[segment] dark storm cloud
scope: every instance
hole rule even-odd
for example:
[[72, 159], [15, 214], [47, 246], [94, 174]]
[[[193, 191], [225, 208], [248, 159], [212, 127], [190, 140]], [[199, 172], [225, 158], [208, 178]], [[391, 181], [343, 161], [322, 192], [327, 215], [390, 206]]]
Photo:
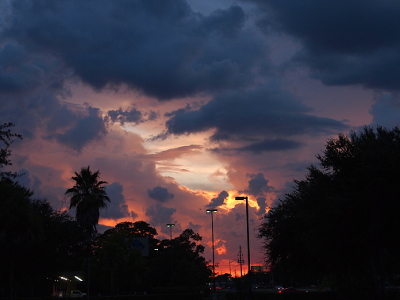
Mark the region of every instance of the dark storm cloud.
[[[233, 140], [237, 139], [250, 140], [254, 143], [262, 143], [258, 145], [255, 144], [254, 152], [258, 146], [260, 152], [263, 147], [277, 145], [278, 141], [265, 144], [265, 138], [301, 135], [305, 134], [310, 135], [335, 132], [339, 130], [343, 130], [347, 127], [342, 123], [333, 119], [316, 117], [309, 114], [310, 109], [296, 100], [294, 96], [290, 93], [271, 86], [245, 91], [227, 92], [214, 98], [200, 109], [177, 114], [166, 122], [167, 133], [177, 135], [195, 133], [215, 129], [215, 133], [210, 139], [215, 140]], [[294, 148], [295, 144], [286, 143], [286, 148]]]
[[0, 50], [0, 92], [5, 93], [12, 93], [30, 90], [39, 84], [37, 75], [41, 70], [33, 63], [28, 63], [25, 61], [26, 57], [26, 53], [24, 49], [18, 45], [11, 43], [7, 43]]
[[143, 117], [142, 112], [134, 108], [130, 110], [125, 110], [124, 112], [121, 108], [118, 110], [112, 110], [108, 111], [108, 115], [111, 121], [114, 122], [119, 122], [123, 125], [125, 122], [134, 123], [140, 123], [143, 119]]
[[174, 194], [168, 192], [168, 189], [160, 186], [157, 186], [152, 189], [148, 189], [147, 192], [147, 193], [149, 197], [162, 203], [174, 198]]
[[13, 39], [30, 50], [60, 58], [84, 82], [99, 90], [110, 85], [114, 87], [123, 84], [160, 99], [167, 99], [191, 95], [201, 92], [212, 92], [231, 87], [243, 87], [253, 84], [258, 72], [265, 69], [265, 47], [262, 40], [244, 30], [245, 12], [238, 6], [233, 6], [225, 10], [218, 10], [208, 16], [193, 12], [185, 0], [119, 0], [115, 1], [97, 0], [82, 1], [78, 0], [64, 1], [38, 0], [12, 1], [12, 14], [3, 33], [3, 39]]
[[99, 109], [91, 107], [87, 107], [87, 114], [76, 121], [71, 128], [62, 133], [56, 133], [48, 136], [47, 139], [55, 139], [60, 143], [68, 146], [74, 149], [79, 151], [89, 142], [95, 140], [101, 139], [107, 132], [104, 121], [101, 116]]
[[248, 183], [248, 187], [244, 192], [247, 194], [255, 196], [261, 196], [265, 194], [263, 193], [271, 192], [274, 188], [268, 185], [268, 180], [264, 178], [264, 174], [263, 173], [259, 173], [257, 174], [246, 174], [248, 175], [246, 176], [251, 178]]
[[206, 28], [210, 31], [219, 31], [225, 36], [230, 37], [234, 37], [238, 35], [244, 24], [245, 16], [243, 10], [238, 6], [233, 6], [227, 10], [223, 10], [219, 9], [213, 12], [209, 17], [204, 20], [204, 24]]
[[61, 68], [58, 61], [46, 56], [29, 52], [20, 45], [11, 42], [0, 45], [0, 88], [2, 105], [0, 113], [0, 118], [15, 124], [18, 132], [28, 139], [35, 137], [37, 128], [43, 131], [44, 135], [76, 150], [80, 150], [88, 143], [102, 136], [106, 131], [104, 123], [99, 114], [98, 110], [94, 108], [79, 108], [70, 104], [61, 104], [60, 99], [67, 96], [69, 92], [62, 86], [69, 73]]
[[183, 108], [181, 108], [177, 110], [170, 112], [165, 113], [164, 115], [167, 117], [174, 117], [172, 116], [178, 115], [184, 113], [185, 113], [192, 110], [192, 106], [189, 104], [188, 104]]
[[225, 191], [221, 191], [218, 196], [214, 198], [211, 199], [211, 202], [205, 207], [212, 209], [216, 208], [222, 205], [227, 197], [229, 197], [229, 194]]
[[158, 115], [157, 113], [153, 111], [149, 111], [148, 113], [145, 113], [135, 108], [129, 108], [125, 110], [121, 110], [123, 109], [121, 108], [117, 110], [109, 110], [108, 113], [108, 117], [111, 122], [119, 122], [122, 126], [123, 124], [128, 123], [139, 124], [147, 121], [151, 121], [157, 119]]
[[[25, 46], [14, 41], [8, 41], [5, 39], [0, 45], [0, 92], [4, 95], [20, 96], [27, 96], [28, 93], [32, 93], [45, 86], [50, 91], [58, 90], [59, 94], [62, 94], [61, 89], [66, 73], [60, 66], [58, 61], [53, 58], [41, 54], [28, 51]], [[1, 35], [1, 27], [0, 29], [0, 37]]]
[[[287, 0], [280, 1], [270, 0], [253, 0], [266, 12], [267, 16], [260, 24], [283, 31], [297, 38], [304, 47], [296, 56], [294, 60], [307, 64], [312, 70], [315, 77], [321, 79], [323, 83], [333, 85], [341, 85], [360, 84], [369, 88], [400, 90], [400, 33], [398, 29], [400, 25], [400, 2], [389, 0], [329, 0], [325, 1]], [[275, 13], [271, 13], [271, 7]]]
[[115, 182], [106, 186], [106, 190], [107, 194], [110, 198], [111, 201], [107, 204], [107, 208], [101, 211], [101, 217], [111, 219], [118, 219], [128, 217], [136, 218], [137, 214], [134, 212], [129, 210], [123, 194], [123, 186], [119, 183]]
[[388, 94], [384, 94], [372, 105], [370, 109], [370, 113], [373, 118], [372, 123], [375, 127], [376, 125], [383, 126], [387, 128], [392, 128], [399, 125], [400, 117], [399, 119], [400, 111], [400, 99], [399, 95]]
[[171, 208], [165, 207], [161, 204], [160, 203], [156, 203], [156, 204], [150, 207], [146, 210], [146, 216], [150, 217], [150, 221], [149, 223], [153, 226], [164, 226], [169, 223], [174, 223], [172, 220], [172, 215], [176, 212], [176, 208]]
[[251, 152], [257, 154], [264, 152], [287, 150], [289, 150], [296, 149], [302, 146], [302, 144], [298, 142], [290, 140], [284, 139], [275, 139], [271, 140], [265, 140], [255, 143], [251, 144], [247, 146], [236, 149], [238, 151]]
[[257, 204], [258, 202], [259, 209], [256, 213], [256, 215], [260, 216], [264, 215], [267, 207], [266, 200], [266, 198], [264, 197], [258, 197], [257, 200]]

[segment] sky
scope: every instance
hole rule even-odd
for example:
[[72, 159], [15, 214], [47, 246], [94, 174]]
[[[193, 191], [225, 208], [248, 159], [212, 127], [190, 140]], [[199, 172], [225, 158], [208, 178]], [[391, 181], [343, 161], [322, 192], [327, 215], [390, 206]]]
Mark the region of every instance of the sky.
[[307, 166], [318, 163], [316, 155], [321, 154], [328, 140], [367, 125], [393, 127], [399, 125], [400, 109], [400, 2], [391, 0], [132, 0], [72, 0], [64, 1], [42, 0], [0, 0], [0, 122], [14, 122], [14, 131], [23, 135], [23, 139], [12, 144], [12, 170], [25, 173], [17, 180], [33, 191], [36, 198], [48, 200], [56, 210], [69, 210], [69, 200], [63, 193], [75, 183], [70, 178], [84, 166], [100, 172], [100, 179], [107, 181], [106, 190], [112, 202], [101, 213], [99, 232], [122, 221], [145, 221], [157, 229], [159, 239], [169, 238], [170, 230], [165, 224], [174, 223], [171, 233], [174, 238], [189, 227], [202, 236], [206, 260], [212, 260], [211, 217], [205, 210], [215, 208], [214, 223], [216, 272], [239, 275], [238, 254], [241, 245], [245, 260], [244, 273], [247, 265], [245, 201], [235, 201], [236, 196], [249, 196], [249, 216], [251, 265], [263, 265], [262, 241], [256, 238], [263, 217], [293, 186], [293, 180], [304, 179]]

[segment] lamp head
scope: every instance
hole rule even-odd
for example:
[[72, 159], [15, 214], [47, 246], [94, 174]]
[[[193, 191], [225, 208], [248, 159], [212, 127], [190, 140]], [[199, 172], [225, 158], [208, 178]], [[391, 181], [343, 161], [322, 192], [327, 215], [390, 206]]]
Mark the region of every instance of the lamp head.
[[175, 226], [175, 224], [166, 224], [167, 227], [171, 227]]
[[245, 200], [249, 197], [239, 196], [234, 198], [236, 199], [234, 200]]
[[207, 209], [206, 212], [209, 213], [213, 213], [218, 211], [215, 209]]

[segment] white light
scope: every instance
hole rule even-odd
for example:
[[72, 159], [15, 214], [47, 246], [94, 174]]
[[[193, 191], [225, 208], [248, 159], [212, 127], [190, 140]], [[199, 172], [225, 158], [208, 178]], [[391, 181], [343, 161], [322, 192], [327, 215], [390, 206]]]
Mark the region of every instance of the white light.
[[68, 279], [64, 277], [60, 276], [60, 279], [67, 281], [68, 281]]
[[82, 281], [84, 281], [82, 279], [77, 276], [74, 276], [77, 280]]

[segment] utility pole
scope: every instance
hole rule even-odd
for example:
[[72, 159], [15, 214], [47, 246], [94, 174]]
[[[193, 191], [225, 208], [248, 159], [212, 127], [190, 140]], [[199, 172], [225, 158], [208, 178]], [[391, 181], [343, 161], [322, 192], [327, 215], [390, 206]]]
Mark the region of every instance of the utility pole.
[[229, 265], [229, 273], [232, 277], [231, 267], [231, 263], [235, 261], [235, 260], [230, 261], [232, 260], [230, 260], [228, 261]]
[[241, 248], [241, 244], [239, 247], [239, 257], [238, 261], [240, 265], [240, 277], [244, 276], [242, 274], [242, 268], [243, 258], [242, 260], [243, 256]]

